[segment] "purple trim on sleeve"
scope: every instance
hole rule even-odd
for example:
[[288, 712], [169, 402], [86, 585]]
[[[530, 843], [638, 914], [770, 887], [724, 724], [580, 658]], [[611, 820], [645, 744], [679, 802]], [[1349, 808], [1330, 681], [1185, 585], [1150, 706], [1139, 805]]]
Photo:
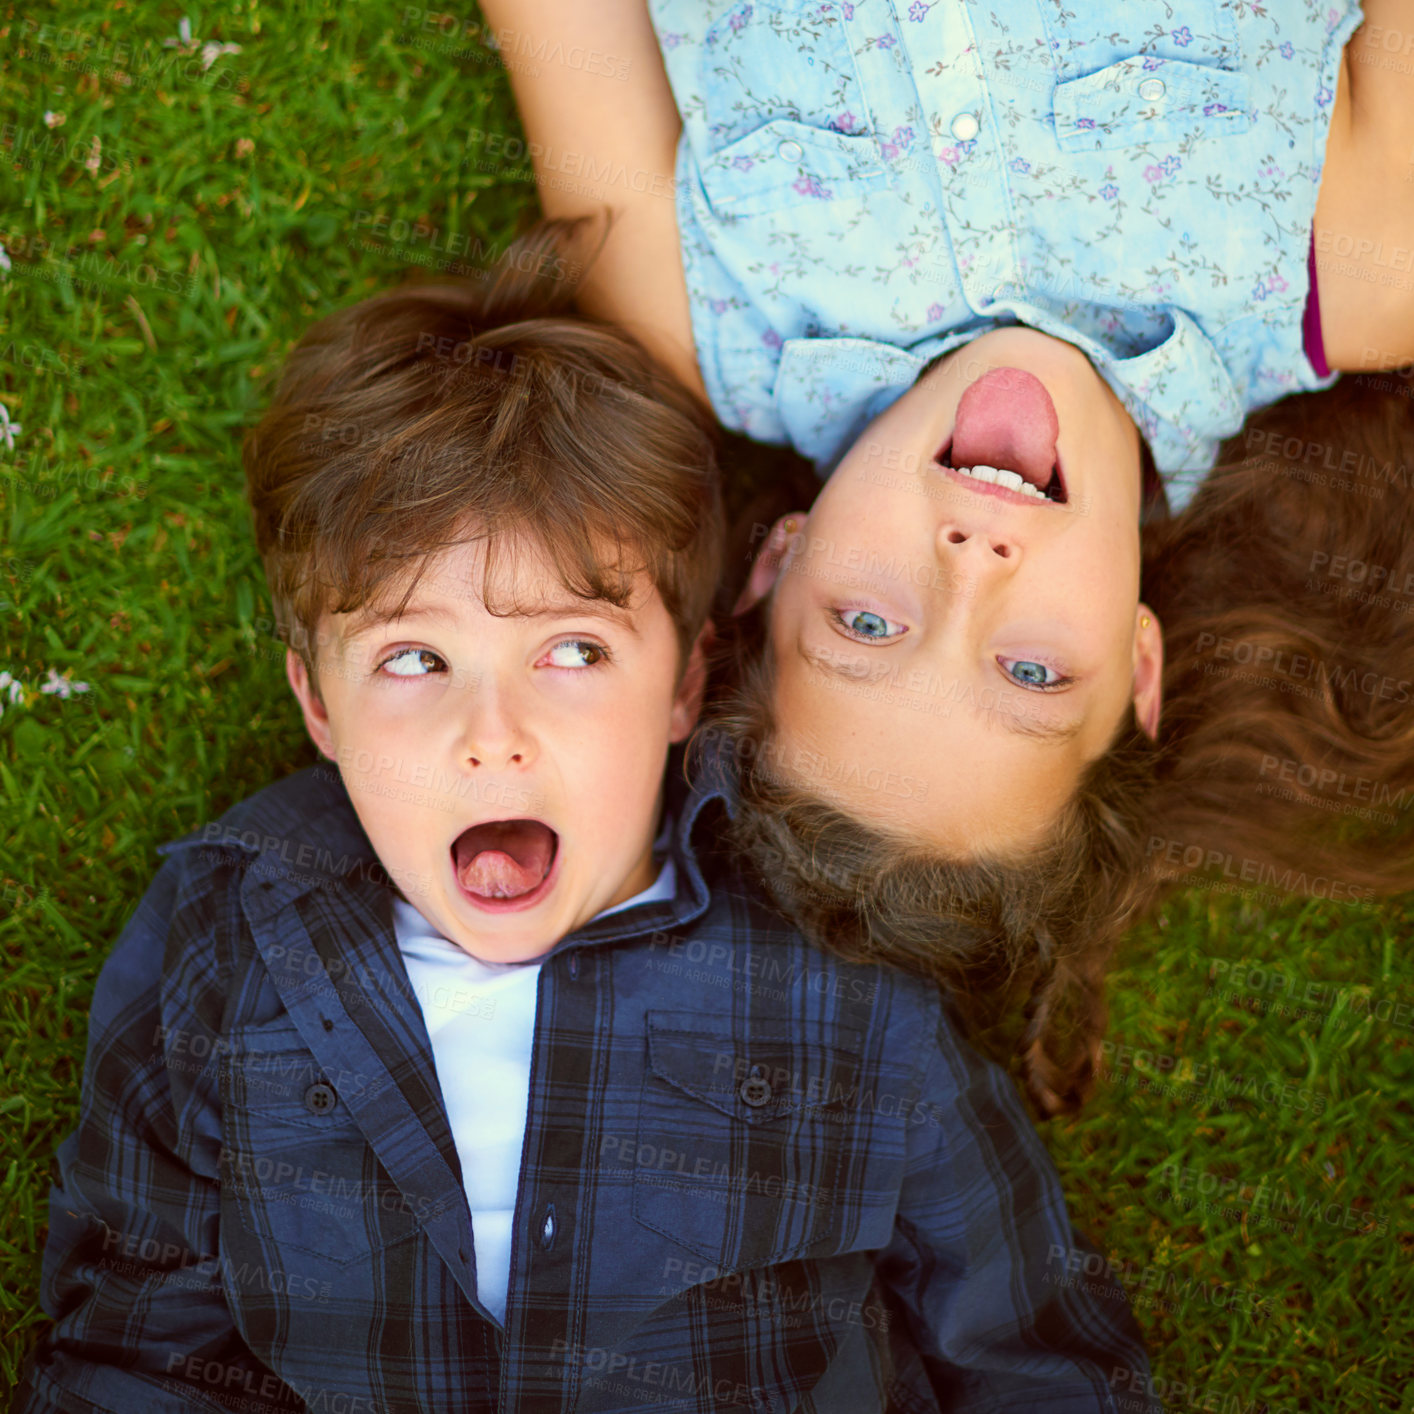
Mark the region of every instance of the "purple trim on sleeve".
[[1326, 362], [1321, 324], [1317, 283], [1317, 274], [1313, 228], [1308, 258], [1309, 287], [1303, 318], [1303, 339], [1306, 355], [1317, 375], [1324, 378], [1332, 373]]

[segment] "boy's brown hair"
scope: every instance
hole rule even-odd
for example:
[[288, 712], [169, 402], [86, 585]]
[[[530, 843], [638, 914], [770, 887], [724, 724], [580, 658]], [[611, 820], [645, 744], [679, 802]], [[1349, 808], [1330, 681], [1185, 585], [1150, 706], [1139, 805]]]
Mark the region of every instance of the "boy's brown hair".
[[571, 594], [624, 605], [636, 572], [647, 571], [677, 629], [680, 672], [708, 614], [720, 567], [722, 512], [712, 424], [703, 407], [623, 332], [572, 314], [575, 268], [570, 257], [582, 235], [582, 223], [544, 222], [509, 247], [499, 264], [479, 278], [409, 284], [341, 310], [313, 325], [290, 354], [271, 405], [243, 444], [247, 491], [281, 638], [301, 655], [313, 685], [320, 615], [386, 607], [391, 591], [405, 587], [392, 615], [406, 607], [430, 555], [473, 538], [486, 540], [482, 589], [489, 587], [497, 558], [510, 544], [537, 546]]

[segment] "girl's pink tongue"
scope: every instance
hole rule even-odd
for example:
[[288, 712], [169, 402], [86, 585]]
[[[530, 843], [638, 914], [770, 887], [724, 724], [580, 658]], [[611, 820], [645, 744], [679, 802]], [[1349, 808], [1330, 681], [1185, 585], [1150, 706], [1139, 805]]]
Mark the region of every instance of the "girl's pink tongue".
[[1044, 385], [1033, 374], [1010, 367], [991, 370], [967, 388], [957, 407], [949, 461], [953, 467], [987, 466], [1015, 471], [1037, 489], [1044, 489], [1052, 479], [1059, 428], [1056, 410]]
[[518, 897], [536, 888], [548, 874], [556, 844], [554, 833], [541, 822], [528, 820], [493, 822], [468, 829], [455, 843], [455, 862], [459, 883], [469, 892], [488, 898], [505, 899]]

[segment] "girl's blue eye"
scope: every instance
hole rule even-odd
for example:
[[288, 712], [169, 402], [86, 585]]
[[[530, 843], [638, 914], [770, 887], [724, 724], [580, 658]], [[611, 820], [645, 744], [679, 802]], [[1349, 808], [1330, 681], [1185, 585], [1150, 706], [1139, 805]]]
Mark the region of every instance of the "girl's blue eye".
[[868, 610], [850, 609], [837, 613], [838, 620], [851, 636], [866, 641], [880, 641], [895, 637], [906, 631], [904, 626], [892, 622], [880, 615]]
[[567, 640], [553, 646], [549, 652], [550, 665], [559, 668], [580, 669], [596, 666], [599, 662], [608, 660], [609, 656], [608, 650], [601, 645], [589, 641]]
[[406, 648], [395, 652], [381, 665], [389, 669], [389, 675], [409, 677], [426, 676], [420, 669], [427, 666], [429, 672], [434, 670], [432, 666], [442, 661], [439, 656], [429, 650], [422, 649]]
[[1007, 660], [998, 658], [998, 661], [1007, 675], [1020, 685], [1031, 689], [1051, 689], [1068, 684], [1073, 680], [1060, 674], [1045, 664], [1028, 660]]

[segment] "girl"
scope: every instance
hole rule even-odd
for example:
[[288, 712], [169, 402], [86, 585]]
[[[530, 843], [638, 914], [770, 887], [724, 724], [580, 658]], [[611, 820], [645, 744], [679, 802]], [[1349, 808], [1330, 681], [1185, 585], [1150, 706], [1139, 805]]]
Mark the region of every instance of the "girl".
[[[1288, 393], [1330, 386], [1330, 370], [1395, 366], [1414, 356], [1414, 288], [1406, 275], [1414, 208], [1406, 136], [1411, 82], [1382, 58], [1394, 0], [1357, 5], [1141, 0], [1115, 13], [1048, 3], [996, 13], [960, 3], [654, 6], [666, 74], [643, 6], [626, 0], [584, 14], [562, 0], [515, 6], [515, 46], [560, 62], [511, 68], [550, 215], [582, 215], [610, 204], [615, 218], [582, 305], [630, 326], [730, 426], [811, 454], [831, 475], [811, 508], [774, 526], [743, 594], [742, 686], [727, 724], [749, 762], [740, 831], [789, 910], [859, 947], [995, 980], [1022, 966], [1036, 989], [1028, 1039], [1033, 1094], [1051, 1108], [1083, 1090], [1088, 1046], [1066, 1050], [1061, 1033], [1093, 1039], [1104, 941], [1136, 911], [1150, 888], [1141, 846], [1165, 681], [1160, 606], [1140, 602], [1140, 511], [1168, 499], [1181, 509], [1244, 414]], [[573, 55], [620, 55], [611, 76]], [[924, 789], [888, 790], [903, 766]]]

